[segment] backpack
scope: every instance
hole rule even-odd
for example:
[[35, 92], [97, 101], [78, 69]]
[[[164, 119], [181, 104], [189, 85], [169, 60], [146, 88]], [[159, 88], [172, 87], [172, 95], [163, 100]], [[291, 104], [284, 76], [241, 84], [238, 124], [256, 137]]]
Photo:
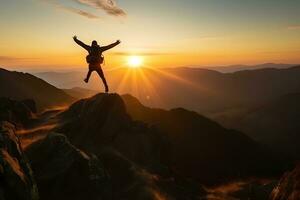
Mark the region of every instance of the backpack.
[[104, 55], [103, 57], [101, 50], [100, 52], [100, 47], [96, 48], [93, 48], [93, 46], [89, 52], [89, 55], [86, 56], [86, 62], [89, 64], [103, 64], [104, 60]]
[[89, 64], [103, 64], [104, 60], [104, 56], [102, 54], [96, 55], [90, 55], [90, 54], [86, 56], [86, 62]]

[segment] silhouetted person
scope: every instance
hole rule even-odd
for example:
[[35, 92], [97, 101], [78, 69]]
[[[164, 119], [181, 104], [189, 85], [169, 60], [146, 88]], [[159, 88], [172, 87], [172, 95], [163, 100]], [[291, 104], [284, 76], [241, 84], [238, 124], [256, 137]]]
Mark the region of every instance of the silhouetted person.
[[103, 64], [104, 58], [102, 54], [103, 52], [112, 48], [119, 44], [120, 44], [120, 40], [117, 40], [116, 42], [106, 46], [102, 46], [102, 47], [98, 45], [97, 41], [92, 41], [92, 45], [90, 46], [77, 39], [77, 36], [74, 36], [73, 38], [75, 42], [86, 50], [87, 50], [89, 54], [86, 58], [86, 60], [89, 65], [89, 70], [87, 74], [87, 76], [84, 80], [87, 84], [88, 82], [92, 72], [95, 71], [96, 71], [102, 80], [104, 84], [105, 88], [105, 92], [108, 92], [109, 90], [104, 74], [101, 67], [102, 62]]

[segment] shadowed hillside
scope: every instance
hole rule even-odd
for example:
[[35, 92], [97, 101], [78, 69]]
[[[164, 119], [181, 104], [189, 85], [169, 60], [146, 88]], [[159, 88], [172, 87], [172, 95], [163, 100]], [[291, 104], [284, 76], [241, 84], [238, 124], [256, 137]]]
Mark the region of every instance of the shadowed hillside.
[[52, 107], [57, 106], [67, 105], [76, 100], [61, 90], [34, 76], [28, 73], [14, 72], [3, 69], [0, 68], [0, 97], [7, 97], [18, 100], [30, 99], [34, 99], [39, 109], [43, 109]]
[[[14, 127], [13, 134], [20, 134], [22, 146], [26, 143], [25, 155], [17, 159], [24, 159], [25, 164], [30, 165], [32, 169], [32, 175], [26, 175], [34, 181], [41, 199], [88, 199], [92, 200], [96, 198], [133, 200], [146, 199], [152, 200], [165, 199], [181, 199], [185, 200], [208, 199], [214, 195], [223, 196], [216, 191], [204, 190], [202, 184], [216, 184], [251, 177], [264, 177], [277, 174], [281, 164], [274, 160], [268, 151], [246, 136], [239, 132], [226, 129], [214, 122], [193, 112], [182, 109], [165, 110], [148, 108], [139, 103], [137, 99], [127, 95], [122, 98], [116, 94], [98, 94], [90, 98], [83, 99], [74, 103], [66, 110], [32, 114], [35, 109], [32, 103], [28, 104], [3, 98], [2, 103], [10, 102], [10, 107], [5, 107], [7, 115], [3, 115], [0, 120], [23, 125]], [[246, 185], [231, 195], [247, 199], [255, 194], [265, 196], [269, 194], [271, 185], [264, 187], [259, 183], [254, 182]], [[30, 183], [19, 183], [21, 188], [10, 188], [9, 195], [15, 192], [22, 194], [33, 189]], [[0, 186], [0, 191], [12, 185], [10, 181], [18, 181], [18, 175], [4, 180]], [[55, 122], [54, 126], [46, 128], [47, 123]], [[1, 176], [10, 177], [5, 171], [1, 171]], [[30, 126], [30, 130], [23, 130], [26, 126]], [[247, 189], [255, 186], [255, 190]], [[1, 154], [0, 158], [7, 158]]]
[[202, 180], [206, 178], [216, 181], [226, 177], [236, 176], [234, 177], [243, 177], [253, 173], [261, 174], [265, 170], [272, 173], [278, 169], [279, 165], [275, 168], [275, 162], [271, 153], [240, 132], [233, 130], [226, 129], [215, 122], [208, 119], [194, 112], [179, 108], [168, 111], [160, 109], [152, 109], [144, 106], [135, 98], [129, 95], [124, 95], [123, 98], [127, 108], [128, 113], [135, 119], [157, 126], [159, 130], [167, 134], [168, 137], [173, 145], [172, 154], [172, 160], [176, 169], [188, 176], [192, 177], [196, 177]]
[[299, 159], [300, 158], [299, 153], [300, 150], [299, 135], [298, 133], [300, 129], [299, 121], [300, 115], [300, 93], [295, 93], [282, 96], [255, 108], [250, 109], [246, 112], [242, 113], [230, 114], [230, 113], [222, 115], [217, 116], [215, 118], [227, 127], [233, 127], [237, 129], [241, 130], [251, 137], [260, 142], [267, 145], [278, 152], [283, 152], [292, 157]]

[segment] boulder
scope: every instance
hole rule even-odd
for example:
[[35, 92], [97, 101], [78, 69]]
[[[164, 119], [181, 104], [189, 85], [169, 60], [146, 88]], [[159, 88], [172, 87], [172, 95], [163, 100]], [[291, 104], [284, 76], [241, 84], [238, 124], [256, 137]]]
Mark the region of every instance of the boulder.
[[15, 126], [10, 123], [6, 122], [0, 122], [0, 199], [9, 200], [13, 199], [24, 200], [38, 200], [39, 196], [36, 183], [34, 179], [32, 171], [27, 159], [21, 148], [19, 140], [15, 132]]
[[109, 172], [111, 177], [111, 182], [113, 190], [113, 194], [112, 199], [133, 200], [156, 200], [171, 199], [190, 200], [194, 200], [203, 199], [199, 197], [205, 197], [206, 193], [202, 187], [197, 184], [179, 176], [171, 172], [168, 176], [164, 175], [156, 174], [150, 172], [144, 168], [131, 161], [118, 152], [113, 149], [109, 148], [101, 152], [101, 158], [106, 168]]
[[56, 133], [49, 133], [47, 137], [34, 143], [27, 148], [26, 151], [33, 169], [37, 182], [41, 198], [44, 200], [52, 199], [63, 200], [69, 199], [76, 200], [80, 200], [84, 199], [89, 200], [107, 199], [110, 194], [109, 177], [101, 163], [95, 155], [84, 152], [72, 145], [64, 135]]
[[168, 151], [164, 151], [168, 145], [166, 138], [155, 129], [155, 127], [150, 127], [146, 124], [142, 122], [132, 120], [126, 111], [124, 103], [119, 95], [115, 94], [98, 94], [91, 98], [81, 100], [75, 103], [67, 110], [60, 115], [59, 124], [56, 131], [65, 134], [70, 140], [72, 144], [85, 151], [93, 152], [97, 155], [100, 154], [102, 150], [108, 147], [112, 147], [122, 154], [130, 160], [150, 169], [157, 170], [161, 169], [161, 166], [160, 162], [167, 152]]
[[16, 125], [19, 127], [25, 127], [29, 125], [33, 122], [34, 118], [34, 113], [36, 110], [34, 101], [32, 100], [16, 101], [8, 98], [2, 97], [0, 99], [0, 121], [7, 121]]
[[300, 165], [298, 165], [293, 171], [287, 172], [286, 172], [280, 180], [278, 184], [273, 190], [270, 197], [270, 200], [299, 200], [300, 198]]

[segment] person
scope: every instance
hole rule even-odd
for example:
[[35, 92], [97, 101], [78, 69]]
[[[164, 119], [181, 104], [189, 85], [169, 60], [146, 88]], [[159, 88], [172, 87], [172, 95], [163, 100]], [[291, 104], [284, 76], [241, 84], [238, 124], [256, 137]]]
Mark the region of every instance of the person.
[[91, 46], [90, 46], [77, 39], [77, 36], [74, 36], [73, 38], [76, 43], [83, 48], [88, 51], [88, 56], [87, 54], [86, 60], [89, 65], [89, 69], [86, 77], [84, 80], [87, 84], [93, 71], [96, 71], [102, 80], [105, 87], [105, 92], [107, 93], [109, 90], [109, 88], [102, 69], [101, 67], [101, 63], [102, 65], [104, 61], [104, 58], [102, 54], [103, 52], [112, 48], [116, 46], [121, 43], [120, 40], [117, 40], [116, 42], [106, 46], [102, 46], [98, 45], [97, 41], [93, 40]]

